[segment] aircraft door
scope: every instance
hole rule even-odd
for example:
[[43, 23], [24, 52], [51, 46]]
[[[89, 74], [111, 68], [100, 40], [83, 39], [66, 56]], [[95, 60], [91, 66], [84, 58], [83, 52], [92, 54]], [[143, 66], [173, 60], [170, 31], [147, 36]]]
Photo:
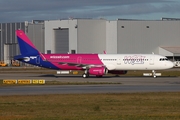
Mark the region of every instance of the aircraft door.
[[117, 65], [121, 65], [121, 58], [117, 58]]
[[150, 65], [154, 65], [154, 56], [150, 56], [149, 63]]
[[82, 60], [82, 57], [78, 57], [77, 59], [77, 63], [79, 63], [80, 64]]
[[38, 64], [40, 64], [40, 57], [41, 56], [37, 55], [36, 62]]

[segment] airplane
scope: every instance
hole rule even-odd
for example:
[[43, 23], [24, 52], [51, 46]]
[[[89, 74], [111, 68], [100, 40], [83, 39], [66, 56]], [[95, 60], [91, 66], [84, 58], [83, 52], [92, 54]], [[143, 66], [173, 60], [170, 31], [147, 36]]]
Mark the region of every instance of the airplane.
[[21, 55], [14, 56], [14, 60], [18, 60], [23, 62], [41, 67], [58, 70], [81, 70], [85, 72], [82, 75], [83, 78], [87, 78], [91, 75], [95, 75], [97, 77], [101, 77], [109, 73], [114, 74], [126, 74], [128, 70], [152, 70], [152, 73], [154, 78], [157, 76], [155, 70], [163, 70], [172, 68], [175, 65], [164, 56], [153, 54], [92, 54], [60, 54], [44, 54], [37, 50], [35, 46], [24, 32], [24, 31], [20, 30], [16, 30], [16, 34], [20, 50]]

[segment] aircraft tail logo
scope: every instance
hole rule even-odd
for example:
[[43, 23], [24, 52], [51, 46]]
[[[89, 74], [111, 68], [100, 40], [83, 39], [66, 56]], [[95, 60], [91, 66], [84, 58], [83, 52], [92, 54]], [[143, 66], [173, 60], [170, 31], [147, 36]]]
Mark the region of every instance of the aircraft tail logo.
[[39, 55], [39, 52], [34, 45], [27, 36], [22, 30], [16, 30], [16, 33], [19, 46], [21, 54], [22, 55]]

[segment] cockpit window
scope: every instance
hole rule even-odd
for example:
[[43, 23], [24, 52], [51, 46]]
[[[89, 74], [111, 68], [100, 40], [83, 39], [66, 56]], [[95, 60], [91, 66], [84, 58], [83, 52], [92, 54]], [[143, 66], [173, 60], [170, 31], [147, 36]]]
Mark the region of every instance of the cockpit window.
[[160, 61], [168, 61], [168, 58], [160, 58]]

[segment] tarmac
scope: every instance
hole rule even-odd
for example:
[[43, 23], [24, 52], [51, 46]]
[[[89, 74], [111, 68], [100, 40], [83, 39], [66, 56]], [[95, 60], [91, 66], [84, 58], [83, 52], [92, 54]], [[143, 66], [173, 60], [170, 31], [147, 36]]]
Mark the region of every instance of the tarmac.
[[[43, 79], [46, 81], [55, 81], [76, 83], [81, 82], [92, 82], [96, 83], [97, 81], [97, 84], [85, 85], [34, 85], [6, 86], [1, 86], [0, 91], [0, 95], [30, 95], [51, 94], [78, 94], [97, 93], [127, 93], [148, 92], [180, 92], [180, 77], [159, 77], [155, 78], [151, 77], [143, 77], [119, 76], [118, 77], [112, 76], [104, 76], [101, 78], [96, 78], [95, 76], [91, 76], [88, 78], [84, 78], [83, 79], [81, 75], [58, 75], [52, 74], [32, 73], [26, 72], [28, 71], [18, 72], [9, 71], [7, 72], [0, 72], [0, 78], [1, 80], [8, 79], [17, 79], [15, 80], [22, 79]], [[104, 83], [108, 83], [108, 82], [112, 84], [102, 84]]]

